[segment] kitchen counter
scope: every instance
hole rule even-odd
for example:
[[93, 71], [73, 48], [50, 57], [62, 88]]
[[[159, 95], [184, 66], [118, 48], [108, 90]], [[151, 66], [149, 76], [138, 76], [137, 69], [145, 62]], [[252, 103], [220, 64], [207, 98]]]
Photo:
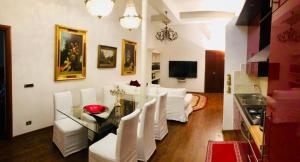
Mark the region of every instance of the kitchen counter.
[[[254, 141], [257, 146], [257, 148], [261, 148], [261, 147], [263, 144], [263, 133], [260, 129], [260, 125], [255, 125], [250, 122], [249, 118], [245, 112], [245, 105], [242, 105], [242, 104], [238, 98], [238, 95], [240, 94], [236, 94], [235, 96], [234, 94], [234, 100], [236, 103], [238, 109], [243, 121], [244, 121]], [[263, 105], [259, 99], [258, 105], [259, 104]]]
[[258, 149], [259, 147], [260, 149], [263, 144], [263, 133], [260, 129], [258, 125], [251, 125], [249, 128], [249, 130], [254, 140], [256, 145], [257, 145]]

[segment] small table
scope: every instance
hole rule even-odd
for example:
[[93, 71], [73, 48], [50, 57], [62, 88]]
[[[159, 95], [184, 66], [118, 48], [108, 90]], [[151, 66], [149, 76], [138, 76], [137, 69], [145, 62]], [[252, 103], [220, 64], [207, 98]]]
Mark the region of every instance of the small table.
[[131, 113], [138, 107], [138, 102], [134, 101], [134, 97], [128, 96], [127, 97], [121, 98], [120, 101], [120, 106], [114, 106], [114, 104], [106, 104], [108, 105], [102, 104], [107, 107], [105, 111], [101, 113], [97, 114], [89, 114], [88, 112], [84, 112], [84, 110], [80, 107], [75, 107], [74, 106], [73, 111], [65, 110], [62, 108], [57, 108], [56, 111], [62, 114], [76, 122], [95, 134], [95, 137], [93, 141], [96, 141], [102, 138], [111, 132], [116, 133], [121, 118]]

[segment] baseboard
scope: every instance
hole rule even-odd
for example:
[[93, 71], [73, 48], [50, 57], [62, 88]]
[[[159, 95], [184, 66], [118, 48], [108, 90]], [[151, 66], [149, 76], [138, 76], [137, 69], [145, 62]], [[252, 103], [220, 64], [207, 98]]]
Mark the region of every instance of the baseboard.
[[14, 136], [14, 137], [11, 138], [13, 139], [18, 138], [32, 134], [42, 131], [48, 129], [52, 129], [53, 127], [54, 126], [49, 126], [47, 127], [41, 128], [33, 131], [18, 135]]

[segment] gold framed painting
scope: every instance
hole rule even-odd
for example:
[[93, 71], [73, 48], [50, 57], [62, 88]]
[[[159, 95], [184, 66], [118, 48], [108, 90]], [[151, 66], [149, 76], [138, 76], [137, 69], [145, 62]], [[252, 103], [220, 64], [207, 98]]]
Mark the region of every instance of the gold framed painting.
[[68, 80], [85, 79], [86, 77], [86, 34], [87, 32], [83, 30], [75, 29], [59, 25], [56, 25], [56, 33], [55, 60], [55, 80], [57, 81]]
[[122, 39], [122, 59], [121, 74], [124, 75], [132, 75], [136, 74], [136, 49], [137, 43], [135, 42], [130, 41]]
[[98, 60], [97, 67], [100, 68], [115, 68], [116, 66], [117, 50], [117, 48], [115, 47], [106, 46], [102, 45], [99, 45], [98, 48]]

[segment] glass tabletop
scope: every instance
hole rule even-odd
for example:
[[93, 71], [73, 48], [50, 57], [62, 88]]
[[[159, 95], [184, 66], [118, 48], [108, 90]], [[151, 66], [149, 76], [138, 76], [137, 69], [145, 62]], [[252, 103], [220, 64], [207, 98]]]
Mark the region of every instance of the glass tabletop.
[[63, 107], [57, 108], [56, 111], [61, 114], [71, 119], [89, 130], [93, 132], [97, 135], [100, 135], [104, 133], [118, 128], [119, 123], [121, 118], [131, 113], [139, 106], [137, 101], [136, 101], [134, 96], [126, 95], [121, 98], [120, 101], [119, 105], [116, 106], [116, 105], [112, 103], [110, 104], [101, 104], [106, 102], [99, 101], [100, 106], [101, 105], [107, 106], [104, 112], [97, 114], [92, 114], [88, 112], [87, 112], [81, 107], [75, 107], [71, 110], [64, 109]]

